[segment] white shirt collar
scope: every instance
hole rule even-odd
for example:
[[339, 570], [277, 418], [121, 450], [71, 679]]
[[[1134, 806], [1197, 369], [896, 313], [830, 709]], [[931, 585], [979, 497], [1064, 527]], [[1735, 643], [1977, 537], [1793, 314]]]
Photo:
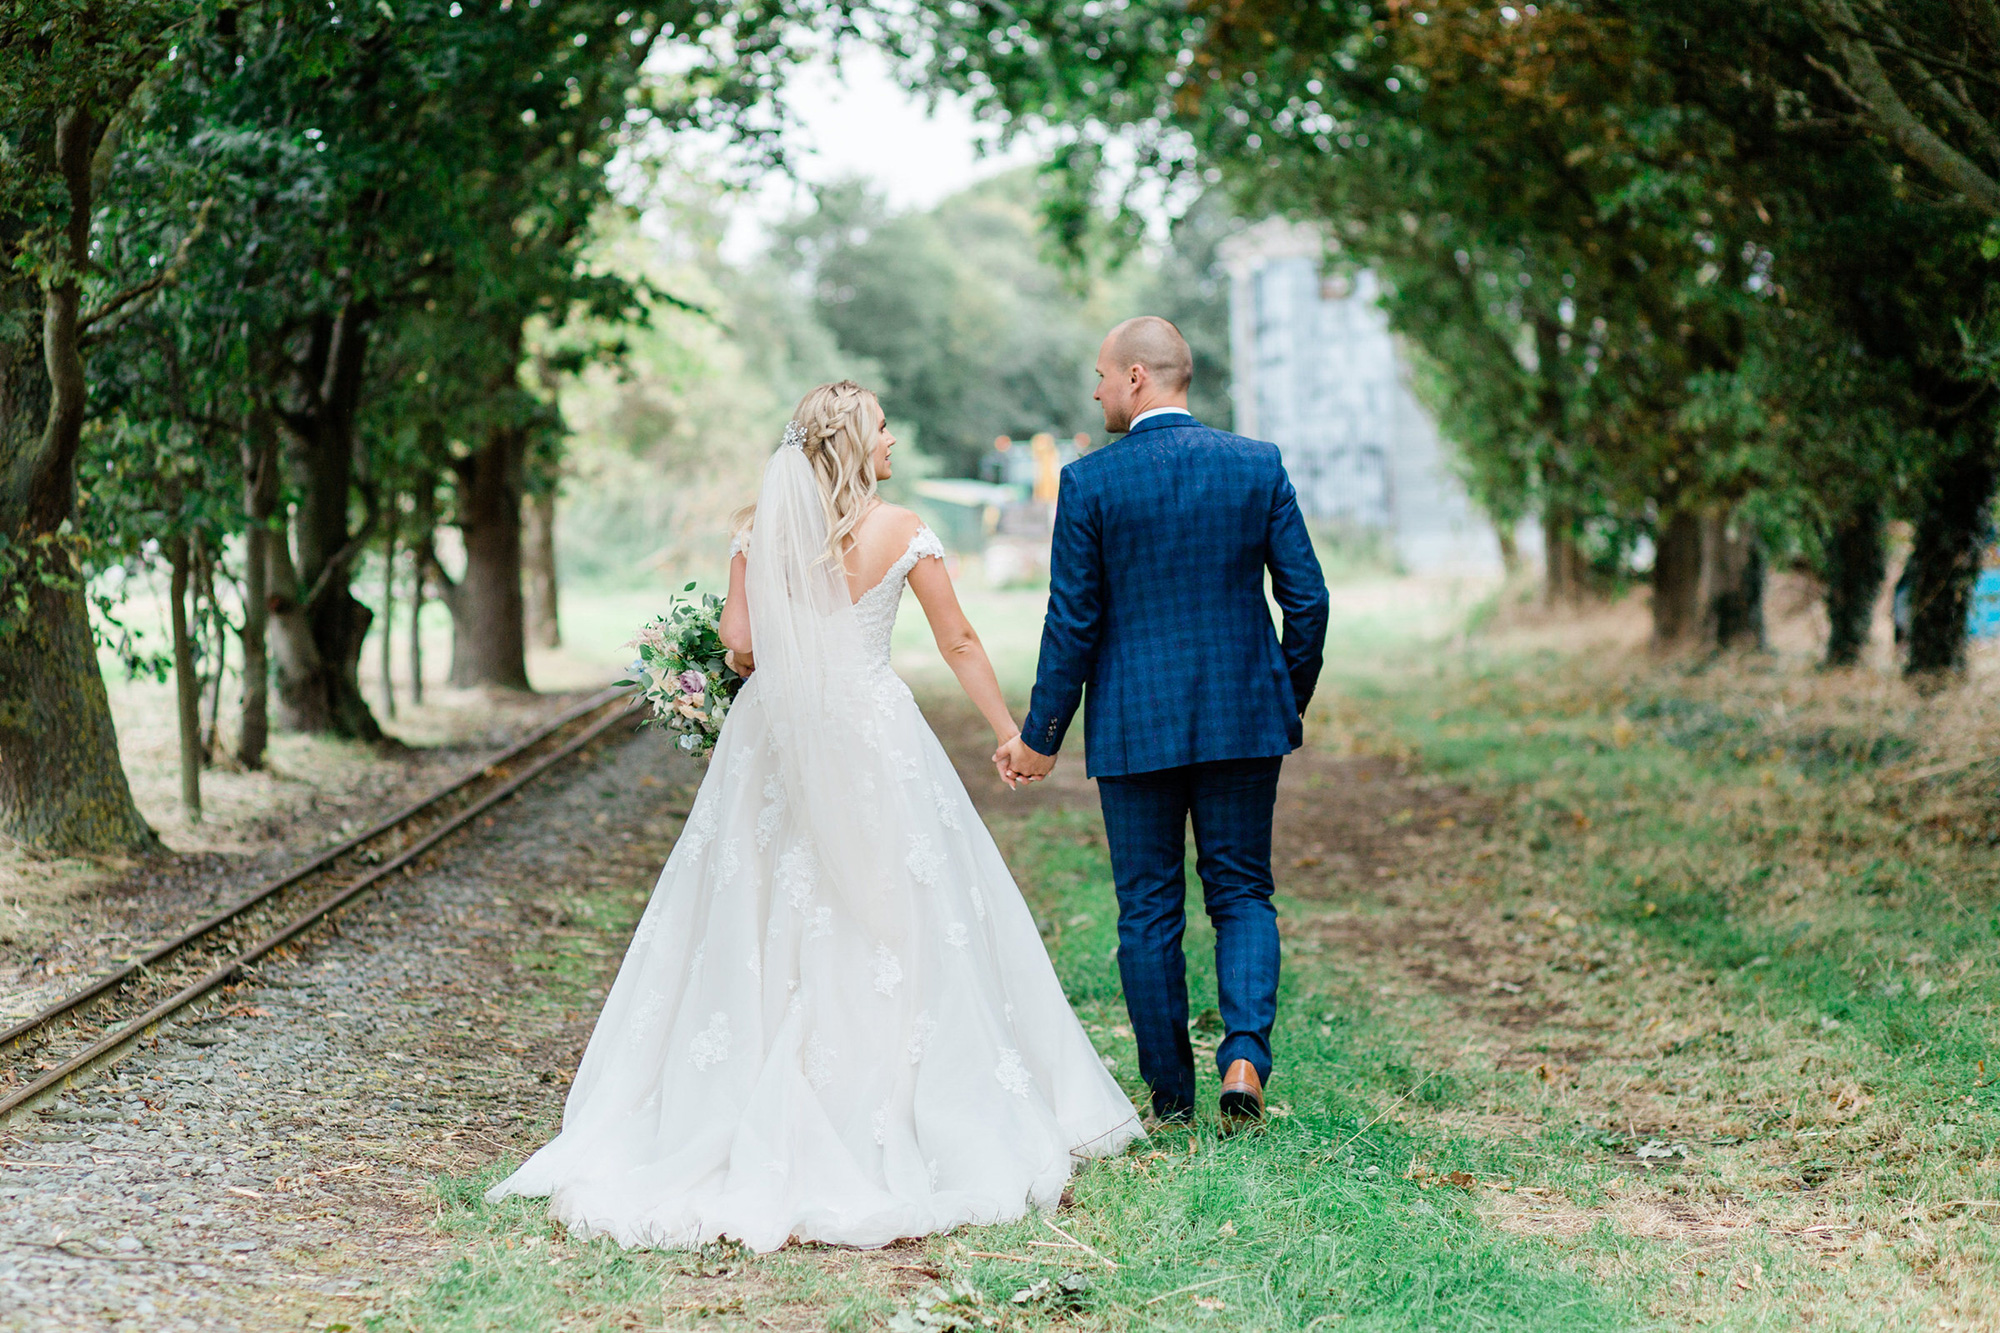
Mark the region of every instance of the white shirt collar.
[[1142, 413], [1132, 419], [1128, 426], [1128, 431], [1142, 422], [1153, 417], [1168, 414], [1192, 415], [1188, 408], [1179, 406], [1165, 406], [1152, 409]]

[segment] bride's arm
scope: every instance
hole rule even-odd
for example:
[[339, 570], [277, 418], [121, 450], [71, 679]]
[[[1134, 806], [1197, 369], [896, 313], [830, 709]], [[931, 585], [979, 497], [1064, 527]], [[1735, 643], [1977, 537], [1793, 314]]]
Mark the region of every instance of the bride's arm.
[[719, 620], [718, 636], [729, 651], [731, 667], [745, 676], [755, 668], [752, 653], [751, 630], [746, 591], [746, 556], [739, 551], [731, 558], [729, 589]]
[[965, 692], [991, 726], [998, 744], [1004, 744], [1019, 732], [1007, 708], [995, 672], [977, 634], [961, 608], [943, 560], [929, 557], [919, 560], [907, 579], [931, 626], [937, 646]]

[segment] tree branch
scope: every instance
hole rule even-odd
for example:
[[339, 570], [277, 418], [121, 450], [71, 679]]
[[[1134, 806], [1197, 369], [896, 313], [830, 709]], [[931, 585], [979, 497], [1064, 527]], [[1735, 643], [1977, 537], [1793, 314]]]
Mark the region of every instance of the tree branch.
[[[1869, 0], [1893, 49], [1901, 53], [1910, 73], [1936, 104], [1968, 131], [1992, 164], [2000, 164], [2000, 136], [1996, 136], [1993, 125], [1975, 106], [1962, 74], [1955, 74], [1956, 93], [1946, 85], [1940, 74], [1900, 31], [1878, 0]], [[1965, 68], [1956, 61], [1943, 60], [1935, 62], [1960, 69]]]
[[1958, 16], [1961, 26], [1976, 45], [1989, 59], [2000, 57], [2000, 4], [1993, 0], [1952, 0], [1952, 8]]
[[87, 330], [97, 323], [134, 302], [159, 290], [176, 279], [187, 262], [192, 245], [204, 233], [209, 213], [215, 201], [211, 198], [201, 206], [194, 226], [179, 244], [173, 258], [156, 276], [121, 293], [80, 318], [78, 322], [79, 330]]
[[2000, 79], [1986, 71], [1937, 51], [1910, 45], [1898, 37], [1885, 38], [1868, 32], [1852, 22], [1830, 21], [1825, 26], [1850, 38], [1901, 56], [1914, 62], [1920, 62], [1972, 78], [2000, 90]]
[[1955, 80], [1958, 84], [1958, 92], [1955, 96], [1936, 75], [1926, 70], [1923, 74], [1927, 88], [1933, 98], [1964, 126], [1991, 162], [2000, 166], [2000, 138], [1991, 121], [1974, 108], [1965, 91], [1963, 80]]
[[1906, 62], [1919, 86], [1941, 108], [1968, 131], [1991, 162], [2000, 163], [2000, 140], [1990, 122], [1973, 107], [1969, 98], [1965, 97], [1963, 80], [1958, 80], [1960, 93], [1956, 96], [1943, 82], [1938, 74], [1913, 57], [1906, 57]]
[[1878, 60], [1871, 44], [1847, 35], [1846, 30], [1856, 25], [1843, 0], [1821, 0], [1814, 10], [1826, 20], [1822, 25], [1830, 29], [1829, 44], [1840, 53], [1846, 63], [1851, 85], [1828, 66], [1808, 55], [1808, 60], [1872, 117], [1885, 134], [1909, 157], [1923, 165], [1989, 216], [2000, 217], [2000, 183], [1936, 134], [1907, 106]]
[[356, 532], [329, 558], [321, 569], [311, 589], [300, 598], [299, 606], [309, 612], [333, 585], [334, 581], [363, 550], [371, 536], [379, 518], [379, 504], [373, 487], [361, 488], [364, 505], [364, 519]]

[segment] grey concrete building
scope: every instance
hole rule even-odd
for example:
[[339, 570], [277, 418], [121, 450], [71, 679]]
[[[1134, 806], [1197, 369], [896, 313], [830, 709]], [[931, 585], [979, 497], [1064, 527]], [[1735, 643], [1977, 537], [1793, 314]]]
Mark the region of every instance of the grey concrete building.
[[1235, 431], [1279, 444], [1308, 518], [1354, 523], [1385, 532], [1401, 565], [1411, 573], [1498, 573], [1501, 565], [1498, 537], [1451, 470], [1434, 422], [1410, 391], [1407, 366], [1380, 307], [1374, 275], [1364, 270], [1353, 279], [1322, 273], [1323, 237], [1311, 229], [1272, 219], [1226, 242], [1221, 254], [1230, 274]]

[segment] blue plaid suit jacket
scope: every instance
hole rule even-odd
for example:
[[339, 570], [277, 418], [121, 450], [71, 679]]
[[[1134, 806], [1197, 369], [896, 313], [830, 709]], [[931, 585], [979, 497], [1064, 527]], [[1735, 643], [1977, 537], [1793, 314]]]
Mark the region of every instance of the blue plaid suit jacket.
[[[1061, 474], [1051, 560], [1051, 586], [1035, 685], [1022, 739], [1040, 754], [1055, 754], [1087, 690], [1086, 759], [1090, 777], [1136, 774], [1216, 760], [1283, 756], [1302, 743], [1301, 717], [1320, 674], [1328, 616], [1328, 592], [1277, 447], [1213, 429], [1179, 412], [1140, 421], [1124, 439], [1069, 464]], [[1264, 578], [1266, 569], [1284, 622], [1282, 645], [1272, 625]]]

